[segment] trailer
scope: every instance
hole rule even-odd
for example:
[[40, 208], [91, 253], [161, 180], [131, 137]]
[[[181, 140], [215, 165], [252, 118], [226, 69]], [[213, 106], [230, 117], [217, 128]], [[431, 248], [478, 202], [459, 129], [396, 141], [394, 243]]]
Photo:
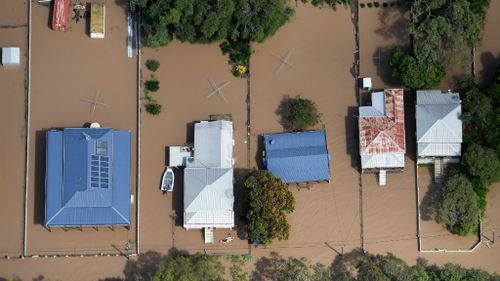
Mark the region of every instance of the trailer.
[[55, 31], [66, 31], [67, 29], [69, 18], [69, 0], [54, 0], [53, 4], [52, 23], [52, 29]]
[[105, 36], [105, 7], [104, 3], [91, 3], [91, 10], [90, 31], [90, 37], [93, 38], [104, 38]]

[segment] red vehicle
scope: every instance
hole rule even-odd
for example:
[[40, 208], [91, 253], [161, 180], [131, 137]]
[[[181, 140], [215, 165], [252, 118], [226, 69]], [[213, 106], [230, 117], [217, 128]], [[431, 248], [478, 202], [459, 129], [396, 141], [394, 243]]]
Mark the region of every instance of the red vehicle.
[[69, 0], [54, 0], [53, 6], [52, 23], [52, 29], [55, 31], [66, 31], [68, 25], [69, 17]]

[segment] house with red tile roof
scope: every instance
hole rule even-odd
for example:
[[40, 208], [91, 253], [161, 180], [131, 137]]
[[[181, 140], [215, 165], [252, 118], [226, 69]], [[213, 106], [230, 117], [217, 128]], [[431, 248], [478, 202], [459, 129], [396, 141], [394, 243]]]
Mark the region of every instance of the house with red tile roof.
[[404, 158], [406, 148], [405, 141], [404, 102], [403, 89], [387, 89], [383, 91], [371, 93], [371, 106], [359, 106], [359, 148], [361, 159], [361, 167], [363, 173], [379, 173], [379, 181], [380, 185], [385, 185], [385, 176], [387, 171], [402, 171], [405, 165]]

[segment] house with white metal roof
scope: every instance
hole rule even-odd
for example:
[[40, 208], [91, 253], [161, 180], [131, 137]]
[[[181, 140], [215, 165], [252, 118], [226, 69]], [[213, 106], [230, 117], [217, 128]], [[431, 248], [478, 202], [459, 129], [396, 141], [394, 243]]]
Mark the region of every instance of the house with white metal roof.
[[193, 157], [187, 158], [184, 173], [184, 217], [183, 226], [187, 229], [201, 229], [224, 228], [229, 229], [234, 227], [234, 209], [233, 180], [233, 161], [232, 154], [234, 142], [233, 137], [233, 126], [231, 121], [205, 121], [195, 124]]
[[417, 130], [416, 134], [417, 142], [417, 163], [421, 164], [428, 163], [426, 164], [434, 163], [435, 175], [435, 180], [439, 182], [442, 172], [442, 168], [441, 164], [444, 162], [458, 162], [461, 155], [462, 132], [461, 109], [461, 101], [458, 93], [447, 92], [442, 94], [440, 90], [417, 90], [416, 119]]

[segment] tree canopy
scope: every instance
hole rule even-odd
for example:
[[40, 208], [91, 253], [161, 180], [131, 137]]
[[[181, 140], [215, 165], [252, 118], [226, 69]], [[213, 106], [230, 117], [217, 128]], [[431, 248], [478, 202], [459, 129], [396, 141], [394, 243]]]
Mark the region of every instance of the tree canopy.
[[[225, 40], [230, 44], [239, 44], [244, 43], [248, 45], [252, 42], [262, 42], [276, 32], [293, 14], [293, 9], [288, 6], [286, 0], [220, 0], [216, 1], [208, 0], [133, 0], [142, 7], [143, 12], [142, 27], [144, 31], [146, 43], [149, 47], [156, 48], [168, 45], [174, 36], [182, 42], [199, 43], [208, 43]], [[232, 49], [238, 50], [242, 48], [238, 46]]]
[[291, 227], [287, 220], [287, 214], [293, 212], [295, 204], [295, 200], [292, 193], [289, 191], [287, 186], [279, 179], [274, 177], [270, 172], [263, 170], [252, 170], [246, 179], [244, 184], [247, 190], [247, 194], [249, 205], [249, 209], [246, 216], [249, 221], [248, 229], [249, 237], [252, 242], [258, 243], [266, 245], [276, 238], [280, 240], [284, 239], [288, 239]]
[[446, 72], [445, 69], [441, 63], [434, 59], [429, 54], [419, 53], [413, 54], [405, 52], [401, 47], [396, 47], [392, 50], [389, 63], [391, 67], [393, 76], [398, 77], [406, 87], [415, 89], [426, 88], [431, 88], [439, 84], [445, 76]]
[[205, 256], [200, 253], [192, 256], [186, 256], [180, 255], [168, 258], [164, 264], [159, 264], [152, 280], [155, 281], [203, 281], [207, 280], [216, 281], [223, 281], [224, 279], [225, 268], [220, 261], [218, 256]]
[[289, 129], [296, 130], [302, 130], [315, 125], [320, 122], [321, 115], [318, 110], [315, 102], [311, 100], [302, 98], [298, 96], [294, 98], [288, 99], [286, 105], [287, 109], [282, 109], [282, 118], [284, 122], [285, 127]]
[[483, 147], [477, 143], [474, 143], [468, 146], [463, 156], [462, 163], [466, 168], [470, 175], [479, 179], [483, 184], [488, 185], [497, 181], [500, 179], [500, 162], [495, 154], [494, 150], [488, 147]]
[[466, 0], [415, 0], [410, 3], [411, 18], [409, 29], [410, 34], [413, 35], [414, 54], [423, 53], [428, 54], [432, 60], [440, 62], [446, 66], [455, 61], [464, 62], [468, 60], [470, 48], [477, 47], [480, 42], [480, 35], [484, 22], [484, 11], [489, 6], [489, 1]]
[[444, 223], [451, 232], [460, 235], [467, 235], [473, 232], [477, 229], [479, 217], [481, 213], [478, 203], [479, 198], [473, 189], [471, 182], [463, 174], [455, 174], [448, 179], [443, 189], [442, 195], [437, 212], [436, 220], [439, 222]]

